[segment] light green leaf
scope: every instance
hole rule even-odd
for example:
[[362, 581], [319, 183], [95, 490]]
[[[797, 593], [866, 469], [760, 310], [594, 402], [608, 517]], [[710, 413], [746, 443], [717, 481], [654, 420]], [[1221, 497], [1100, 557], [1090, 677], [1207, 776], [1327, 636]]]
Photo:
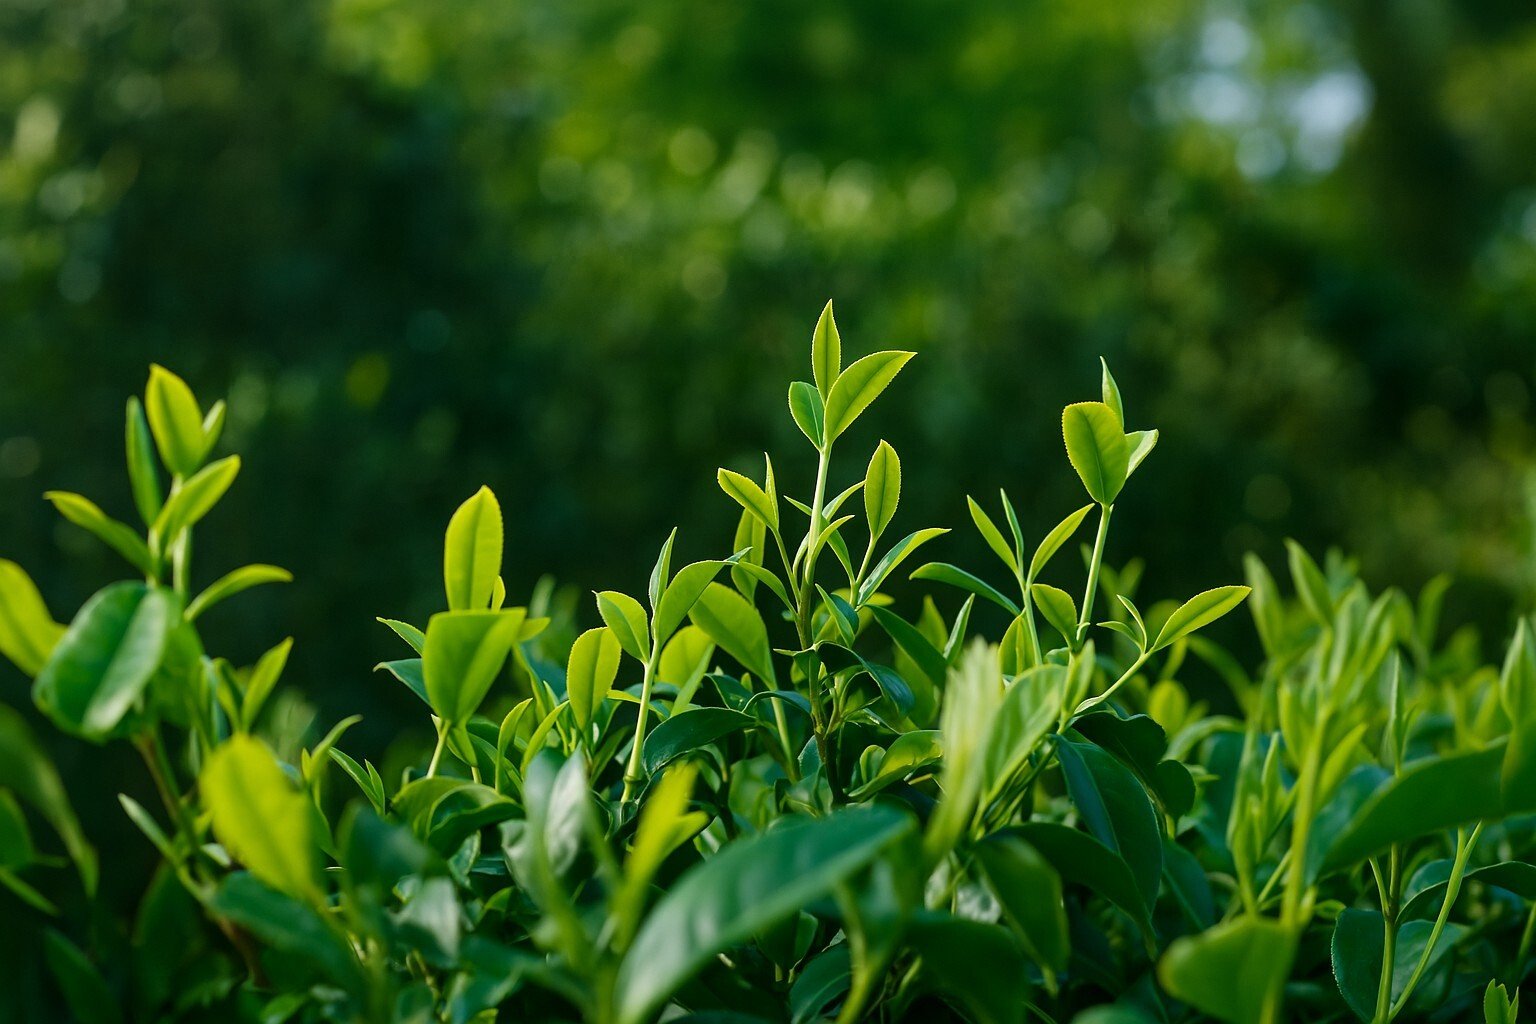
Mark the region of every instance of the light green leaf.
[[841, 371], [841, 348], [840, 337], [833, 313], [833, 305], [830, 299], [820, 315], [813, 334], [812, 347], [813, 376], [818, 390], [824, 399], [828, 397]]
[[1159, 650], [1219, 619], [1242, 603], [1251, 591], [1248, 586], [1226, 586], [1205, 591], [1192, 597], [1177, 609], [1163, 625], [1152, 647], [1153, 652]]
[[1112, 410], [1117, 418], [1124, 424], [1125, 419], [1122, 396], [1118, 385], [1111, 373], [1105, 359], [1101, 355], [1101, 365], [1102, 369], [1101, 386], [1102, 402]]
[[419, 655], [423, 653], [425, 644], [425, 635], [422, 630], [408, 623], [393, 619], [379, 617], [375, 620], [387, 626]]
[[908, 557], [925, 543], [950, 531], [943, 528], [925, 528], [914, 531], [895, 543], [877, 563], [858, 588], [856, 606], [861, 607], [869, 602], [889, 575]]
[[635, 599], [618, 591], [602, 591], [595, 595], [600, 616], [613, 633], [623, 650], [637, 660], [644, 662], [649, 659], [651, 644], [648, 620], [644, 607]]
[[172, 541], [184, 530], [196, 524], [218, 503], [233, 482], [241, 467], [240, 456], [230, 456], [211, 464], [198, 471], [170, 496], [153, 526], [154, 533], [165, 543]]
[[128, 526], [108, 516], [92, 501], [75, 493], [60, 491], [49, 491], [44, 494], [64, 518], [90, 532], [117, 552], [142, 573], [153, 576], [156, 568], [148, 547], [140, 536]]
[[1030, 595], [1035, 605], [1053, 628], [1063, 636], [1069, 646], [1075, 646], [1078, 615], [1074, 599], [1064, 591], [1050, 585], [1035, 583], [1030, 586]]
[[483, 486], [460, 506], [451, 517], [446, 533], [444, 553], [444, 575], [446, 595], [450, 611], [488, 609], [501, 566], [503, 551], [503, 522], [501, 508], [495, 496], [488, 487]]
[[912, 818], [892, 808], [868, 806], [837, 810], [822, 819], [794, 818], [782, 821], [777, 828], [732, 843], [715, 856], [687, 872], [647, 916], [618, 971], [615, 986], [617, 1024], [638, 1024], [649, 1019], [674, 992], [719, 954], [750, 939], [829, 892], [878, 857], [883, 850], [913, 830]]
[[829, 444], [848, 428], [856, 419], [885, 389], [915, 353], [898, 351], [873, 353], [854, 362], [838, 378], [826, 400], [825, 423], [826, 438]]
[[970, 573], [949, 563], [926, 563], [914, 571], [909, 578], [941, 582], [957, 587], [986, 599], [1017, 616], [1021, 610], [1015, 602], [999, 591]]
[[317, 848], [314, 841], [310, 802], [290, 781], [270, 750], [258, 739], [242, 734], [233, 736], [209, 755], [199, 778], [199, 790], [210, 815], [215, 836], [256, 877], [281, 892], [311, 903], [319, 899]]
[[797, 381], [790, 385], [788, 396], [789, 407], [794, 421], [801, 431], [819, 450], [822, 446], [825, 423], [825, 413], [824, 400], [813, 385], [807, 382]]
[[1278, 922], [1266, 918], [1243, 917], [1194, 936], [1174, 940], [1159, 963], [1158, 976], [1169, 993], [1198, 1010], [1231, 1024], [1261, 1024], [1265, 1003], [1284, 986], [1295, 954], [1297, 933]]
[[515, 644], [526, 613], [522, 607], [500, 611], [453, 611], [438, 613], [429, 620], [422, 659], [426, 694], [433, 709], [450, 724], [465, 724], [478, 708]]
[[137, 397], [130, 397], [127, 403], [125, 433], [126, 460], [131, 487], [136, 507], [145, 525], [153, 524], [163, 506], [163, 495], [157, 469], [154, 444], [144, 410]]
[[1316, 563], [1300, 544], [1288, 538], [1285, 543], [1287, 548], [1289, 568], [1297, 594], [1318, 622], [1326, 626], [1332, 622], [1334, 607], [1329, 584], [1326, 577]]
[[1035, 580], [1049, 561], [1066, 542], [1073, 536], [1094, 505], [1090, 503], [1070, 514], [1054, 527], [1038, 547], [1031, 561], [1026, 579], [1031, 582]]
[[1103, 505], [1112, 504], [1124, 485], [1128, 474], [1130, 450], [1121, 422], [1109, 406], [1100, 402], [1084, 402], [1067, 406], [1063, 412], [1062, 429], [1069, 460], [1094, 500]]
[[1127, 476], [1133, 474], [1139, 466], [1152, 451], [1155, 447], [1159, 439], [1159, 430], [1153, 429], [1130, 432], [1127, 436], [1127, 442], [1130, 449]]
[[1012, 547], [1004, 538], [1001, 532], [984, 510], [972, 497], [967, 496], [967, 505], [974, 524], [989, 547], [1013, 573], [1017, 574], [1019, 570], [1018, 557]]
[[611, 629], [603, 626], [583, 632], [573, 644], [568, 661], [566, 679], [567, 692], [576, 726], [584, 735], [592, 720], [596, 710], [606, 698], [617, 675], [621, 656], [621, 648]]
[[254, 564], [238, 568], [215, 581], [194, 598], [188, 606], [185, 617], [189, 621], [195, 620], [203, 611], [228, 598], [253, 587], [266, 584], [292, 582], [293, 576], [288, 570], [272, 565]]
[[0, 559], [0, 652], [29, 677], [36, 677], [65, 631], [65, 627], [55, 622], [30, 576], [16, 562]]
[[691, 620], [717, 644], [757, 677], [772, 686], [776, 680], [766, 628], [756, 608], [739, 594], [719, 583], [710, 583], [688, 613]]
[[146, 390], [145, 405], [149, 427], [165, 464], [176, 477], [188, 478], [198, 470], [206, 451], [204, 440], [203, 417], [193, 393], [181, 378], [160, 366], [152, 365]]
[[163, 657], [170, 632], [177, 622], [178, 610], [175, 594], [134, 581], [109, 585], [86, 602], [36, 678], [32, 695], [39, 708], [67, 733], [99, 742], [113, 735], [126, 714], [137, 704]]
[[866, 515], [872, 541], [879, 537], [893, 518], [899, 503], [902, 481], [900, 460], [894, 448], [881, 439], [867, 467], [863, 490]]
[[725, 493], [774, 532], [778, 532], [779, 524], [778, 508], [765, 491], [749, 478], [741, 474], [722, 468], [717, 471], [717, 482]]
[[651, 641], [655, 644], [664, 644], [677, 629], [700, 596], [718, 574], [724, 562], [716, 561], [700, 561], [686, 566], [679, 570], [665, 589], [657, 606], [654, 621], [654, 634]]
[[293, 640], [290, 636], [264, 653], [252, 668], [246, 683], [240, 710], [241, 723], [247, 732], [252, 727], [281, 676], [293, 644]]

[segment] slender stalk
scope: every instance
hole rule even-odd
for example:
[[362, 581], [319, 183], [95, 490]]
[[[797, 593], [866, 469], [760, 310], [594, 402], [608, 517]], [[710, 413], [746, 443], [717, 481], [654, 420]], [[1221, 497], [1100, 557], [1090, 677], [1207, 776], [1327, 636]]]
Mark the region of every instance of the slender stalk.
[[1395, 844], [1390, 850], [1390, 865], [1386, 879], [1382, 874], [1378, 861], [1373, 858], [1370, 864], [1377, 884], [1384, 920], [1383, 961], [1379, 981], [1373, 1024], [1386, 1024], [1391, 1018], [1391, 1000], [1396, 948], [1399, 892], [1398, 891], [1400, 852]]
[[645, 665], [640, 706], [635, 731], [635, 736], [626, 769], [621, 803], [628, 806], [634, 798], [634, 787], [644, 779], [641, 770], [642, 753], [648, 716], [659, 656], [659, 645], [654, 645]]
[[1094, 546], [1090, 561], [1089, 572], [1076, 633], [1076, 642], [1080, 645], [1085, 638], [1091, 621], [1092, 611], [1097, 590], [1105, 543], [1110, 520], [1114, 505], [1100, 504], [1101, 513]]
[[[814, 586], [816, 561], [823, 528], [823, 511], [831, 448], [824, 447], [819, 450], [817, 477], [811, 510], [810, 526], [800, 584], [797, 591], [796, 625], [801, 650], [811, 650], [814, 639], [811, 629], [812, 604], [810, 599]], [[829, 740], [829, 725], [820, 690], [821, 664], [819, 657], [813, 651], [808, 665], [807, 680], [815, 738], [834, 803], [842, 802], [833, 753]]]
[[1151, 651], [1143, 651], [1125, 672], [1113, 683], [1101, 693], [1082, 702], [1075, 710], [1070, 717], [1075, 718], [1106, 701], [1119, 689], [1134, 676], [1150, 657]]
[[427, 777], [432, 777], [436, 775], [440, 760], [446, 744], [447, 736], [447, 725], [441, 720], [437, 720], [437, 738], [433, 753], [427, 771]]
[[1458, 830], [1457, 849], [1444, 898], [1428, 940], [1402, 992], [1390, 1008], [1385, 1024], [1401, 1013], [1429, 964], [1440, 936], [1459, 893], [1469, 857], [1480, 835], [1483, 826], [1480, 821], [1469, 834], [1465, 829]]

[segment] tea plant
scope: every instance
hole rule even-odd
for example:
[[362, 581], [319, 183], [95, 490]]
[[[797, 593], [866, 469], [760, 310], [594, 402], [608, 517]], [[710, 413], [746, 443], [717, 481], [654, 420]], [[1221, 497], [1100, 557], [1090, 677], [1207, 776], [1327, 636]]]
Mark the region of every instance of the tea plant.
[[[397, 743], [398, 772], [346, 752], [349, 717], [304, 747], [273, 699], [292, 643], [285, 639], [247, 668], [206, 652], [197, 624], [204, 613], [251, 586], [290, 580], [275, 566], [251, 565], [194, 588], [193, 532], [238, 477], [239, 457], [214, 459], [224, 406], [203, 410], [185, 383], [159, 367], [127, 412], [127, 474], [142, 533], [77, 494], [49, 494], [63, 516], [111, 546], [136, 574], [102, 589], [62, 626], [18, 564], [0, 561], [0, 650], [32, 679], [35, 708], [64, 734], [94, 744], [131, 743], [160, 799], [156, 810], [123, 796], [120, 805], [164, 862], [134, 912], [107, 926], [99, 856], [24, 714], [0, 705], [0, 884], [29, 908], [61, 1000], [78, 1020], [373, 1021], [891, 1021], [1060, 1022], [1514, 1020], [1536, 940], [1536, 640], [1521, 622], [1500, 669], [1480, 663], [1471, 636], [1439, 637], [1440, 580], [1412, 600], [1397, 590], [1373, 596], [1346, 559], [1289, 548], [1290, 596], [1250, 557], [1246, 584], [1147, 604], [1141, 563], [1107, 561], [1114, 507], [1160, 441], [1156, 429], [1128, 431], [1126, 402], [1106, 365], [1099, 400], [1068, 405], [1061, 418], [1065, 452], [1090, 501], [1054, 523], [1029, 523], [1004, 490], [993, 508], [967, 498], [970, 520], [1001, 566], [977, 573], [940, 560], [906, 568], [947, 531], [897, 528], [904, 472], [896, 450], [853, 429], [913, 354], [880, 351], [846, 363], [830, 304], [812, 332], [811, 379], [790, 385], [787, 403], [816, 467], [808, 496], [782, 495], [771, 457], [758, 478], [721, 468], [717, 482], [738, 511], [733, 539], [719, 557], [676, 566], [668, 536], [643, 587], [603, 591], [575, 614], [546, 585], [509, 607], [503, 508], [485, 487], [454, 511], [445, 533], [442, 609], [421, 625], [382, 617], [403, 655], [378, 667], [421, 699], [421, 736]], [[1253, 673], [1199, 632], [1247, 600], [1265, 656]], [[1006, 613], [995, 645], [972, 634], [977, 600]], [[1077, 539], [1084, 555], [1080, 577], [1062, 556]], [[1214, 683], [1191, 692], [1198, 665]]]

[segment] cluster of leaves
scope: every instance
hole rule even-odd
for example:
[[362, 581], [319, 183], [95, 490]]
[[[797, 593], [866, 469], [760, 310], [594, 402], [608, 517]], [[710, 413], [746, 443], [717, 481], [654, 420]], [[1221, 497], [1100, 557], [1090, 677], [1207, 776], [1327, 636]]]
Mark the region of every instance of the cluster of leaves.
[[[237, 457], [212, 461], [224, 407], [204, 412], [184, 382], [158, 367], [126, 416], [129, 476], [144, 535], [74, 493], [49, 495], [62, 514], [118, 551], [144, 578], [107, 585], [62, 626], [18, 565], [0, 561], [0, 650], [32, 678], [35, 706], [64, 733], [98, 745], [127, 739], [140, 753], [163, 806], [154, 812], [123, 795], [121, 806], [164, 860], [134, 920], [115, 929], [62, 912], [34, 882], [70, 863], [86, 896], [98, 885], [98, 857], [23, 715], [0, 705], [0, 884], [53, 922], [42, 940], [62, 998], [79, 1020], [441, 1021], [564, 1020], [594, 1022], [939, 1020], [1121, 1024], [1408, 1019], [1514, 1021], [1536, 931], [1536, 640], [1522, 623], [1502, 669], [1481, 665], [1467, 636], [1437, 643], [1441, 581], [1413, 601], [1397, 591], [1372, 596], [1348, 562], [1290, 549], [1291, 597], [1254, 558], [1247, 583], [1141, 607], [1141, 563], [1105, 564], [1114, 503], [1159, 441], [1156, 430], [1127, 431], [1124, 400], [1106, 365], [1101, 400], [1068, 405], [1061, 420], [1066, 453], [1090, 499], [1030, 545], [1013, 501], [1000, 494], [1002, 522], [968, 499], [973, 524], [1001, 564], [1000, 584], [944, 561], [904, 568], [942, 529], [892, 533], [903, 489], [900, 457], [881, 441], [858, 479], [835, 482], [834, 450], [912, 356], [881, 351], [846, 364], [830, 304], [812, 334], [812, 380], [791, 384], [788, 409], [816, 455], [815, 487], [805, 502], [780, 493], [771, 458], [759, 480], [722, 468], [718, 485], [741, 509], [729, 554], [676, 567], [669, 536], [642, 595], [596, 593], [597, 626], [580, 633], [547, 588], [508, 608], [501, 504], [483, 488], [452, 514], [443, 550], [444, 609], [422, 625], [382, 618], [411, 654], [378, 667], [420, 698], [435, 741], [398, 773], [343, 751], [351, 717], [287, 760], [270, 705], [291, 641], [242, 668], [206, 652], [197, 624], [202, 613], [251, 586], [290, 578], [274, 566], [250, 565], [192, 592], [192, 532], [238, 475]], [[1253, 674], [1198, 632], [1247, 600], [1267, 657]], [[1179, 679], [1195, 663], [1213, 668], [1237, 714], [1214, 714]], [[1080, 600], [1060, 586], [1061, 554], [1093, 518]], [[889, 593], [900, 572], [960, 601], [949, 617], [930, 594], [912, 614]], [[978, 601], [1007, 613], [997, 644], [971, 635]], [[36, 820], [56, 833], [64, 859], [33, 843]]]

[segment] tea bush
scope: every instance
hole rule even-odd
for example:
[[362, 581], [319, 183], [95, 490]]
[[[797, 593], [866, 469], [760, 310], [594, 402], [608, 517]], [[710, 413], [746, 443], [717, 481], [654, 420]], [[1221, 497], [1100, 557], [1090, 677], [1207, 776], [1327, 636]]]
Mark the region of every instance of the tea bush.
[[[35, 708], [69, 737], [136, 749], [161, 806], [119, 801], [163, 863], [130, 919], [115, 919], [99, 893], [102, 861], [25, 715], [0, 705], [0, 884], [30, 909], [61, 1006], [87, 1024], [128, 1020], [742, 1022], [949, 1020], [1020, 1022], [1514, 1021], [1536, 934], [1536, 641], [1522, 622], [1501, 668], [1481, 664], [1470, 636], [1439, 637], [1440, 580], [1417, 596], [1370, 592], [1347, 560], [1290, 547], [1288, 595], [1256, 558], [1246, 580], [1173, 601], [1142, 580], [1141, 563], [1106, 564], [1106, 541], [1121, 490], [1141, 484], [1160, 435], [1135, 423], [1106, 365], [1100, 400], [1068, 404], [1061, 418], [1066, 455], [1090, 499], [1033, 542], [1010, 497], [967, 502], [971, 521], [1000, 564], [974, 570], [916, 558], [945, 529], [898, 527], [904, 467], [884, 441], [853, 480], [844, 462], [858, 417], [899, 375], [912, 353], [879, 352], [846, 362], [830, 304], [812, 333], [812, 379], [789, 386], [789, 412], [817, 458], [814, 490], [802, 500], [780, 493], [771, 457], [757, 479], [722, 468], [718, 485], [739, 510], [733, 545], [721, 557], [676, 566], [669, 536], [642, 595], [606, 590], [577, 612], [545, 585], [514, 607], [500, 572], [506, 533], [498, 497], [481, 488], [448, 521], [443, 558], [444, 609], [422, 625], [381, 617], [405, 655], [378, 668], [422, 699], [422, 755], [396, 772], [346, 753], [350, 717], [305, 747], [275, 697], [292, 640], [239, 667], [205, 649], [200, 617], [250, 587], [290, 580], [285, 569], [253, 564], [194, 587], [193, 533], [240, 474], [238, 455], [214, 459], [224, 415], [159, 366], [126, 412], [127, 475], [142, 534], [76, 493], [48, 494], [62, 515], [121, 554], [136, 578], [107, 585], [62, 626], [18, 564], [0, 561], [0, 650], [32, 679]], [[1199, 631], [1246, 602], [1266, 657], [1252, 672]], [[993, 644], [972, 634], [977, 604], [1000, 608], [1009, 624]], [[1206, 664], [1225, 692], [1203, 695], [1180, 681]], [[917, 602], [899, 577], [934, 587]], [[1082, 547], [1082, 576], [1062, 553]]]

